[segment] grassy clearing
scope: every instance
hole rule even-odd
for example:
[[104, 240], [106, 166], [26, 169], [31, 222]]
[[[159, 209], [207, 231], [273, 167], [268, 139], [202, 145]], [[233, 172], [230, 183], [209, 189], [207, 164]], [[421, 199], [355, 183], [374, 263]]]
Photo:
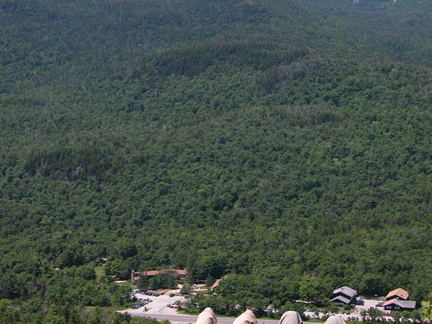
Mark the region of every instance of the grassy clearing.
[[104, 275], [105, 277], [105, 269], [104, 265], [99, 265], [101, 266], [97, 266], [95, 269], [97, 279], [101, 279]]

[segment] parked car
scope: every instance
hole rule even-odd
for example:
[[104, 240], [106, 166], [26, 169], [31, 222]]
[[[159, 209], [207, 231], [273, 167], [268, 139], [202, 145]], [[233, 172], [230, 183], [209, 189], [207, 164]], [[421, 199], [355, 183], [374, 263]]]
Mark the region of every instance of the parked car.
[[363, 306], [364, 305], [364, 301], [360, 298], [356, 298], [355, 303], [357, 304], [355, 305], [359, 305]]

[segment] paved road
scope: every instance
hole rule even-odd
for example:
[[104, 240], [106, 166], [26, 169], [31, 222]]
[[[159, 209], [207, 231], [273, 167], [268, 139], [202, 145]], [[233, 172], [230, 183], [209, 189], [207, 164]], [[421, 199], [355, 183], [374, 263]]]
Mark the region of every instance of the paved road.
[[[190, 315], [172, 314], [151, 314], [141, 313], [132, 315], [133, 316], [143, 316], [153, 318], [160, 320], [168, 320], [172, 322], [195, 323], [197, 319], [197, 316]], [[235, 318], [217, 317], [218, 323], [223, 324], [232, 324]], [[277, 324], [280, 322], [277, 320], [259, 320], [258, 318], [258, 324]]]

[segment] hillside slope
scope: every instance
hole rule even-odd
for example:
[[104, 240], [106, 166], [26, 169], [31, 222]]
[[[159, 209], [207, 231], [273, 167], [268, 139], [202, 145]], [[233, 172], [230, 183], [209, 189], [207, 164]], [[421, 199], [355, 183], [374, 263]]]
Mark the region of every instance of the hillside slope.
[[432, 250], [431, 229], [432, 115], [430, 51], [430, 2], [422, 1], [320, 1], [216, 1], [85, 1], [15, 0], [0, 4], [0, 148], [0, 269], [4, 275], [0, 288], [0, 298], [8, 299], [5, 304], [35, 303], [27, 308], [37, 322], [55, 315], [55, 307], [124, 305], [124, 291], [93, 274], [93, 260], [107, 256], [106, 274], [127, 277], [131, 270], [173, 267], [193, 269], [194, 279], [218, 278], [230, 272], [245, 300], [222, 290], [222, 297], [246, 307], [251, 297], [261, 308], [270, 304], [280, 308], [294, 298], [326, 300], [334, 287], [347, 284], [365, 294], [383, 294], [399, 285], [409, 290], [413, 299], [424, 300], [432, 290]]

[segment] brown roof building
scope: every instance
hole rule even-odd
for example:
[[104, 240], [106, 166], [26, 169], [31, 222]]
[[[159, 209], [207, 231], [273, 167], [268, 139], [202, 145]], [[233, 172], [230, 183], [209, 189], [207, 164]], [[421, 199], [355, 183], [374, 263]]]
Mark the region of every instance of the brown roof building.
[[219, 285], [222, 280], [223, 279], [217, 279], [213, 284], [210, 289], [212, 290], [210, 291], [214, 291], [215, 288]]
[[169, 273], [173, 274], [178, 277], [178, 279], [182, 280], [186, 280], [187, 270], [183, 269], [170, 269], [168, 270], [151, 270], [142, 272], [138, 272], [132, 271], [131, 276], [131, 280], [132, 282], [136, 282], [142, 276], [150, 278], [159, 274], [165, 274]]
[[405, 290], [401, 288], [398, 288], [394, 290], [389, 292], [386, 297], [385, 299], [388, 300], [397, 299], [404, 300], [408, 300], [409, 296], [409, 293]]

